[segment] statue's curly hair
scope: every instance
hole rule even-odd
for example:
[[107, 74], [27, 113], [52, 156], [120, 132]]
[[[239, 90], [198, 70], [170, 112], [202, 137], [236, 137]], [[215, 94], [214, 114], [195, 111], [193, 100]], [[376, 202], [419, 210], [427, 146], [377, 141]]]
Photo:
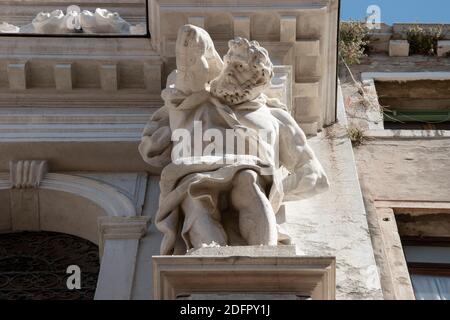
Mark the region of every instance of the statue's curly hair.
[[255, 69], [255, 71], [259, 71], [262, 78], [260, 77], [259, 81], [263, 81], [266, 84], [270, 82], [274, 74], [273, 71], [273, 65], [269, 57], [268, 51], [263, 47], [256, 41], [250, 41], [244, 38], [236, 37], [236, 38], [228, 42], [229, 49], [228, 53], [224, 57], [224, 62], [227, 63], [233, 62], [240, 61], [244, 62]]

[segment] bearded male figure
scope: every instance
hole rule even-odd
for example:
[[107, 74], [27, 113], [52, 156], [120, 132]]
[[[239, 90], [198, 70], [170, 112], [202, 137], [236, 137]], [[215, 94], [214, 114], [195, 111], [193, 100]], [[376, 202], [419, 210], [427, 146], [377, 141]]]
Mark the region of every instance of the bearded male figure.
[[[155, 113], [144, 130], [139, 150], [145, 161], [151, 165], [163, 167], [160, 182], [161, 191], [158, 211], [155, 220], [157, 228], [164, 233], [160, 254], [184, 254], [187, 250], [208, 245], [276, 245], [280, 243], [289, 243], [289, 237], [277, 223], [276, 216], [283, 200], [306, 198], [328, 189], [328, 181], [322, 167], [307, 144], [305, 135], [292, 117], [278, 100], [269, 99], [264, 93], [270, 85], [273, 74], [273, 67], [268, 54], [257, 42], [239, 38], [230, 41], [228, 52], [222, 61], [215, 50], [212, 40], [203, 29], [190, 25], [180, 28], [176, 45], [177, 57], [177, 69], [168, 78], [167, 88], [161, 93], [166, 104]], [[230, 137], [230, 132], [234, 133], [233, 140], [245, 140], [246, 147], [225, 148], [219, 137]], [[196, 126], [200, 123], [207, 139], [203, 139], [199, 148], [196, 138]], [[257, 146], [257, 155], [251, 147], [252, 143]], [[184, 151], [192, 151], [192, 144], [195, 150], [193, 155]], [[178, 135], [179, 131], [183, 131], [183, 140]], [[211, 145], [215, 151], [211, 155]], [[206, 132], [215, 132], [211, 136]]]

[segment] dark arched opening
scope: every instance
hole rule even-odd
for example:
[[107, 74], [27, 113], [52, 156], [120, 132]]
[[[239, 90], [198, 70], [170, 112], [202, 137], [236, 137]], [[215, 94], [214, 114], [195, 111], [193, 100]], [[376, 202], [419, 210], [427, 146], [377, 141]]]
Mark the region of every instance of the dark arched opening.
[[[98, 246], [87, 240], [71, 235], [53, 232], [18, 232], [12, 233], [0, 234], [0, 299], [17, 300], [29, 299], [36, 300], [89, 300], [94, 298], [99, 270]], [[80, 271], [80, 281], [81, 289], [68, 289], [67, 280], [76, 273], [66, 273], [70, 265], [78, 266]]]

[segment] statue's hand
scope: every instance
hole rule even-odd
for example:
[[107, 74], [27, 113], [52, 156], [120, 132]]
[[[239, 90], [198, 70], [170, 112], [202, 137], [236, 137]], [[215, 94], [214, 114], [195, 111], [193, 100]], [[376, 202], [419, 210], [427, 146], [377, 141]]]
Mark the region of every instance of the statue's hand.
[[139, 150], [143, 156], [150, 158], [159, 154], [171, 145], [171, 131], [169, 127], [165, 126], [157, 129], [153, 134], [149, 135], [142, 135], [141, 142], [139, 146]]
[[170, 163], [170, 156], [172, 147], [171, 132], [167, 111], [164, 106], [157, 111], [155, 113], [145, 127], [143, 131], [140, 143], [138, 149], [145, 162], [157, 168], [161, 168]]

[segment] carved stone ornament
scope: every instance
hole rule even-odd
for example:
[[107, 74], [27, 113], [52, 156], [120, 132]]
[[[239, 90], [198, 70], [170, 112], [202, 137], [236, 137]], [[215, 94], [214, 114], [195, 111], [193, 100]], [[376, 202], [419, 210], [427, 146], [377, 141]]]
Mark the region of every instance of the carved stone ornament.
[[38, 188], [41, 182], [48, 170], [47, 161], [43, 160], [19, 160], [17, 161], [10, 161], [10, 180], [12, 188], [22, 189], [23, 188]]
[[229, 50], [222, 60], [216, 51], [212, 39], [206, 31], [193, 25], [185, 25], [179, 30], [176, 46], [176, 57], [177, 69], [169, 75], [166, 88], [161, 94], [165, 105], [154, 113], [144, 130], [139, 150], [144, 160], [152, 166], [161, 167], [160, 194], [159, 208], [155, 218], [156, 226], [164, 235], [160, 254], [185, 254], [186, 250], [208, 246], [245, 245], [273, 245], [290, 243], [290, 237], [277, 222], [277, 215], [283, 200], [297, 200], [312, 196], [328, 189], [328, 181], [322, 167], [308, 144], [304, 133], [279, 100], [268, 98], [264, 93], [270, 85], [273, 74], [273, 67], [268, 52], [255, 41], [239, 38], [229, 41]]
[[77, 6], [73, 5], [67, 8], [65, 13], [59, 9], [49, 12], [39, 12], [30, 24], [20, 27], [9, 24], [5, 22], [0, 24], [0, 33], [24, 33], [55, 34], [83, 33], [90, 34], [146, 34], [146, 29], [145, 24], [140, 24], [133, 26], [122, 18], [117, 12], [112, 12], [106, 9], [97, 8], [94, 13], [88, 10], [82, 10]]

